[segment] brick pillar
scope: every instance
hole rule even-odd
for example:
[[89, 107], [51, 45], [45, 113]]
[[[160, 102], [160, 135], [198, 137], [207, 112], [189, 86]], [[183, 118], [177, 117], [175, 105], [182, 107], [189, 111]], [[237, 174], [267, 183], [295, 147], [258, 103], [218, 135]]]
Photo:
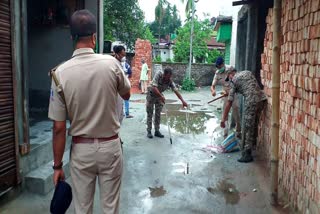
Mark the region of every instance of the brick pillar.
[[148, 75], [149, 73], [149, 80], [151, 80], [152, 66], [152, 48], [151, 44], [148, 40], [144, 40], [138, 39], [135, 44], [135, 55], [131, 63], [132, 69], [132, 75], [131, 82], [132, 88], [131, 93], [138, 93], [140, 92], [139, 88], [139, 84], [141, 69], [142, 65], [141, 60], [144, 59], [150, 69]]

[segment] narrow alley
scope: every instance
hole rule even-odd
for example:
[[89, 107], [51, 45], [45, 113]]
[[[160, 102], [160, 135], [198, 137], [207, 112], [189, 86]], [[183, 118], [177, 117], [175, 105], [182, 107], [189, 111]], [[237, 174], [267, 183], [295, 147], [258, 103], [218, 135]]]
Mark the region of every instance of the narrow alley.
[[[291, 213], [287, 210], [274, 208], [269, 204], [270, 192], [267, 162], [255, 155], [255, 162], [248, 164], [241, 164], [236, 161], [241, 152], [219, 154], [213, 147], [223, 141], [223, 131], [219, 126], [219, 121], [221, 114], [221, 100], [208, 105], [207, 103], [210, 92], [208, 87], [192, 92], [182, 92], [191, 106], [191, 111], [188, 116], [188, 122], [186, 113], [180, 110], [180, 103], [174, 99], [174, 93], [166, 92], [168, 113], [173, 143], [170, 145], [165, 113], [162, 117], [161, 131], [165, 134], [165, 138], [148, 139], [145, 134], [145, 95], [135, 94], [132, 99], [131, 111], [135, 118], [125, 120], [121, 130], [121, 137], [124, 142], [124, 170], [121, 194], [120, 213], [125, 214], [162, 214], [179, 213], [183, 214], [194, 213], [258, 214], [281, 213]], [[45, 196], [25, 192], [9, 203], [0, 206], [1, 213], [5, 214], [18, 213], [30, 214], [39, 213], [48, 213], [50, 202], [53, 192], [51, 192]], [[94, 213], [100, 213], [99, 194], [97, 189], [95, 197]], [[67, 212], [73, 214], [73, 204]]]

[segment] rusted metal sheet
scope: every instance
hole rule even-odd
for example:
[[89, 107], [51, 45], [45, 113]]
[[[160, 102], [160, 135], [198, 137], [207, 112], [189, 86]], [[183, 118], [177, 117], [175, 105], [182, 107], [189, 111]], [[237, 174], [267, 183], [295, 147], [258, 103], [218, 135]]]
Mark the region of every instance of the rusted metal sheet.
[[16, 184], [17, 174], [16, 149], [15, 141], [14, 104], [13, 70], [12, 67], [12, 52], [11, 19], [10, 2], [12, 1], [6, 0], [1, 0], [0, 3], [0, 193], [11, 187]]

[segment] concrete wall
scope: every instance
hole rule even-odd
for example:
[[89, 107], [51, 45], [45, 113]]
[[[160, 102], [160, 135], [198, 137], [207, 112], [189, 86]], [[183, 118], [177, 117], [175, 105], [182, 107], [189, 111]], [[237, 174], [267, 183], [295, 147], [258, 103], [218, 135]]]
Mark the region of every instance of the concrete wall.
[[46, 112], [48, 107], [49, 95], [51, 80], [48, 75], [48, 71], [60, 63], [69, 59], [72, 55], [73, 49], [72, 42], [70, 38], [70, 33], [69, 28], [43, 28], [41, 29], [29, 29], [28, 42], [29, 86], [29, 96], [30, 112], [33, 113]]
[[[279, 183], [281, 190], [289, 200], [295, 208], [304, 213], [320, 213], [320, 104], [320, 59], [319, 55], [320, 49], [320, 2], [316, 0], [295, 1], [287, 0], [282, 0], [282, 32], [281, 61], [280, 116], [280, 151], [279, 174]], [[273, 34], [272, 29], [272, 10], [270, 10], [267, 19], [267, 29], [264, 44], [264, 51], [261, 58], [262, 66], [262, 81], [265, 86], [265, 91], [269, 98], [267, 111], [261, 123], [259, 134], [259, 139], [268, 151], [270, 147], [271, 125], [271, 92], [272, 84], [271, 80], [272, 70], [272, 38]]]
[[85, 0], [85, 9], [87, 9], [91, 12], [98, 18], [98, 10], [99, 12], [98, 5], [98, 1], [100, 0]]
[[[196, 84], [198, 87], [203, 86], [207, 86], [211, 85], [216, 68], [210, 64], [192, 64], [192, 68], [191, 75], [194, 80], [195, 80]], [[173, 68], [173, 79], [176, 84], [182, 85], [182, 82], [185, 77], [186, 71], [188, 64], [186, 63], [161, 63], [163, 69], [167, 66], [169, 66]], [[154, 67], [153, 71], [156, 71], [155, 67], [159, 66], [156, 62], [153, 66]]]
[[[70, 28], [61, 26], [55, 27], [49, 27], [42, 26], [38, 27], [28, 27], [28, 59], [29, 81], [29, 96], [30, 112], [37, 114], [41, 112], [46, 113], [48, 105], [50, 87], [51, 81], [48, 75], [48, 71], [60, 63], [67, 60], [72, 56], [73, 50], [73, 45], [70, 36]], [[88, 9], [98, 18], [98, 0], [94, 1], [90, 0], [85, 0], [85, 8]]]

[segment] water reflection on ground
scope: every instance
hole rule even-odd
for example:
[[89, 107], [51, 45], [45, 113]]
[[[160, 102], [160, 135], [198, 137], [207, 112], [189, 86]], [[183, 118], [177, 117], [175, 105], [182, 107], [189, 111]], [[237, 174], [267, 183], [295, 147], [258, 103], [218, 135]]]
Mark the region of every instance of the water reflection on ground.
[[[219, 126], [219, 120], [215, 117], [213, 113], [204, 108], [198, 108], [202, 105], [192, 105], [195, 106], [188, 110], [182, 109], [181, 104], [167, 104], [162, 113], [161, 122], [163, 125], [167, 125], [167, 121], [171, 129], [179, 133], [184, 134], [191, 134], [196, 135], [205, 134], [212, 135]], [[165, 112], [167, 108], [167, 116]]]

